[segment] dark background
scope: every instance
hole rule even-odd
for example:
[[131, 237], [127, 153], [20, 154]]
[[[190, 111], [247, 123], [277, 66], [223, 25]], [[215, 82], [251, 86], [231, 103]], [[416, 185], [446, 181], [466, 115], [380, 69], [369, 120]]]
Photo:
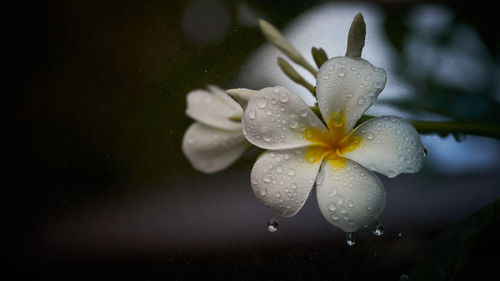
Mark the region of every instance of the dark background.
[[[237, 22], [239, 1], [218, 1], [230, 11], [229, 28], [216, 40], [199, 42], [188, 37], [182, 27], [184, 13], [189, 5], [202, 5], [192, 1], [48, 1], [19, 4], [5, 9], [7, 32], [2, 118], [5, 162], [4, 207], [5, 224], [2, 251], [8, 270], [19, 280], [86, 280], [93, 278], [148, 280], [398, 280], [401, 274], [407, 273], [441, 230], [498, 196], [498, 166], [482, 172], [443, 175], [429, 167], [418, 175], [405, 175], [393, 180], [383, 179], [391, 198], [408, 198], [400, 203], [388, 203], [385, 216], [386, 233], [381, 237], [374, 237], [366, 230], [360, 232], [357, 245], [351, 248], [345, 246], [343, 234], [323, 220], [313, 200], [309, 200], [300, 215], [293, 219], [283, 219], [279, 232], [271, 234], [265, 230], [265, 222], [273, 214], [254, 199], [248, 181], [248, 174], [257, 152], [250, 153], [229, 169], [216, 175], [203, 175], [192, 169], [180, 150], [183, 133], [192, 121], [184, 115], [186, 92], [210, 84], [228, 86], [249, 54], [265, 41], [258, 29]], [[477, 1], [439, 1], [455, 13], [455, 21], [472, 26], [478, 33], [497, 65], [499, 60], [498, 20], [495, 9]], [[498, 218], [482, 235], [457, 280], [496, 280], [500, 226]], [[323, 1], [245, 1], [279, 28], [307, 9]], [[423, 1], [382, 1], [377, 3], [387, 14], [386, 25], [387, 33], [396, 48], [402, 44], [407, 30], [404, 23], [405, 15]], [[442, 200], [443, 208], [432, 210], [440, 219], [419, 218], [418, 207], [398, 214], [401, 205], [412, 206], [412, 196], [419, 199], [414, 204], [424, 209], [426, 203]], [[498, 123], [498, 103], [493, 102], [484, 111], [472, 116], [464, 114], [468, 121]], [[199, 22], [209, 32], [213, 22], [200, 15]], [[446, 207], [446, 197], [460, 197], [453, 202], [464, 203]], [[435, 101], [439, 106], [445, 101], [454, 103], [447, 95]], [[433, 81], [427, 89], [444, 89]], [[486, 92], [477, 103], [490, 101]], [[398, 191], [400, 185], [409, 188]]]

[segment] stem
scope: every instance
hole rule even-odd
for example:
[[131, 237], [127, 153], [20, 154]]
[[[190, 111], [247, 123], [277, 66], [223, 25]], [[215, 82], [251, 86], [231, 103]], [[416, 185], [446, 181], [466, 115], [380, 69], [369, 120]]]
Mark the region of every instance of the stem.
[[[408, 120], [416, 129], [420, 134], [431, 134], [436, 133], [441, 135], [456, 134], [468, 134], [472, 135], [490, 137], [500, 139], [500, 127], [495, 125], [461, 122], [452, 121], [450, 122], [436, 122], [430, 121]], [[370, 119], [375, 118], [375, 116], [363, 115], [358, 123], [361, 123], [365, 121]]]

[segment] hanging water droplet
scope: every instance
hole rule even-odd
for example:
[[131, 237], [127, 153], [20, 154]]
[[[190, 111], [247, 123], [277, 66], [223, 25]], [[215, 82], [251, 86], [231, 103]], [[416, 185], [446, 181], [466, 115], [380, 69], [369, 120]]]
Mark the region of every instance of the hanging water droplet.
[[273, 218], [271, 218], [267, 223], [267, 230], [270, 232], [275, 232], [277, 231], [279, 227], [279, 223], [277, 219]]
[[403, 235], [400, 231], [397, 235], [398, 238], [402, 238]]
[[355, 239], [355, 233], [353, 232], [346, 232], [346, 240], [345, 240], [347, 245], [350, 246], [354, 246], [356, 242]]
[[399, 280], [402, 281], [409, 281], [410, 280], [408, 276], [405, 274], [403, 274], [401, 275]]
[[423, 155], [425, 158], [428, 154], [428, 152], [426, 148], [424, 146], [423, 151]]
[[383, 235], [384, 231], [384, 228], [382, 224], [378, 221], [375, 222], [375, 227], [373, 231], [372, 232], [374, 235], [379, 236]]

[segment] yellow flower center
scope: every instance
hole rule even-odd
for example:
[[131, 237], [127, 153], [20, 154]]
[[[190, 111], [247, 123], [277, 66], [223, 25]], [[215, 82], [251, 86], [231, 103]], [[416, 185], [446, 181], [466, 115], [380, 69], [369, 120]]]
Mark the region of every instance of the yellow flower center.
[[303, 133], [305, 139], [312, 143], [312, 145], [308, 149], [305, 155], [305, 161], [312, 164], [318, 162], [324, 157], [325, 161], [330, 161], [332, 167], [339, 169], [345, 167], [346, 159], [340, 156], [359, 147], [361, 140], [359, 136], [352, 134], [347, 135], [347, 130], [345, 126], [345, 117], [343, 113], [337, 114], [333, 113], [327, 122], [329, 129], [328, 131], [322, 131], [315, 128], [309, 127], [306, 128]]

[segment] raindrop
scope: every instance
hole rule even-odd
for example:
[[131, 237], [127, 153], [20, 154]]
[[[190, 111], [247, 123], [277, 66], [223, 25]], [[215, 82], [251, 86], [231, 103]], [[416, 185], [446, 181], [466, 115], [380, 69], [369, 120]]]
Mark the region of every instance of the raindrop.
[[325, 175], [322, 173], [320, 173], [316, 179], [316, 183], [317, 185], [321, 185], [323, 182]]
[[264, 109], [267, 103], [266, 99], [265, 97], [261, 97], [259, 98], [258, 98], [256, 102], [258, 107], [262, 109], [263, 107]]
[[261, 196], [266, 196], [267, 194], [267, 189], [265, 188], [261, 189], [260, 192]]
[[366, 102], [365, 101], [364, 97], [360, 97], [359, 96], [358, 101], [357, 103], [360, 105], [362, 105]]
[[337, 73], [339, 77], [344, 77], [346, 73], [346, 69], [343, 67], [339, 68], [339, 69]]
[[285, 103], [287, 102], [289, 98], [288, 95], [287, 95], [284, 93], [283, 92], [280, 96], [280, 101], [284, 103]]
[[248, 116], [249, 116], [250, 119], [253, 120], [256, 118], [256, 112], [254, 111], [250, 111]]
[[275, 218], [271, 218], [267, 223], [267, 230], [270, 232], [276, 232], [278, 230], [279, 226], [279, 221], [276, 219]]
[[375, 222], [375, 227], [373, 231], [372, 232], [374, 235], [379, 236], [383, 235], [384, 231], [384, 228], [382, 224], [378, 221]]
[[293, 120], [292, 118], [289, 122], [289, 127], [293, 129], [297, 128], [298, 126], [298, 120], [297, 120], [293, 118]]
[[269, 183], [271, 180], [269, 175], [265, 175], [263, 178], [263, 181], [267, 183]]
[[347, 245], [350, 246], [354, 246], [356, 242], [355, 239], [355, 233], [353, 232], [346, 232], [346, 240], [345, 240]]
[[339, 64], [346, 65], [348, 63], [346, 59], [344, 58], [342, 58], [338, 60]]
[[328, 209], [331, 211], [335, 211], [336, 210], [336, 206], [335, 203], [331, 202], [329, 205]]
[[399, 280], [402, 281], [409, 281], [410, 280], [408, 276], [405, 274], [403, 274], [401, 275]]
[[304, 109], [299, 112], [299, 113], [301, 117], [307, 117], [308, 113], [307, 109]]

